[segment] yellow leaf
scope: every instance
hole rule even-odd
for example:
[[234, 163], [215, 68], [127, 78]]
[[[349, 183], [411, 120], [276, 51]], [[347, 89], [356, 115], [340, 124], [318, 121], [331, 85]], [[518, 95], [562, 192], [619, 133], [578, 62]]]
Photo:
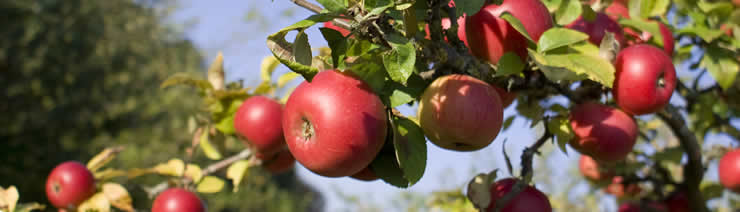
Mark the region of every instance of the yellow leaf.
[[1, 186], [0, 189], [0, 209], [7, 208], [9, 212], [10, 211], [14, 211], [19, 198], [19, 194], [16, 187], [14, 186], [10, 186], [9, 188], [5, 189], [4, 190]]
[[261, 64], [261, 78], [263, 82], [267, 82], [271, 81], [271, 76], [274, 71], [276, 68], [280, 63], [274, 56], [268, 56], [263, 59], [263, 60]]
[[208, 80], [214, 89], [215, 90], [221, 90], [225, 88], [225, 76], [223, 64], [223, 56], [221, 52], [219, 52], [217, 56], [214, 60], [209, 68], [207, 73]]
[[222, 156], [218, 150], [213, 146], [209, 139], [208, 127], [207, 129], [206, 127], [201, 135], [201, 136], [199, 144], [201, 148], [207, 157], [212, 160], [219, 160], [223, 157]]
[[241, 160], [232, 164], [227, 170], [226, 176], [227, 178], [232, 180], [233, 186], [234, 184], [233, 192], [237, 192], [239, 188], [240, 183], [247, 174], [248, 172], [249, 165], [249, 161], [245, 160]]
[[159, 164], [153, 168], [157, 171], [157, 173], [164, 175], [177, 176], [181, 176], [182, 173], [185, 167], [185, 165], [183, 161], [179, 159], [171, 159], [165, 164]]
[[110, 210], [110, 203], [106, 197], [101, 191], [85, 201], [78, 207], [77, 211], [80, 212], [94, 211], [99, 212], [109, 212]]
[[280, 88], [284, 87], [287, 83], [299, 76], [300, 76], [300, 74], [293, 72], [287, 72], [279, 77], [277, 83], [277, 87]]
[[94, 172], [105, 165], [117, 156], [117, 154], [124, 150], [124, 148], [119, 146], [120, 147], [110, 147], [105, 149], [101, 152], [92, 158], [87, 164], [87, 168], [92, 172]]
[[203, 179], [197, 186], [197, 191], [201, 193], [214, 193], [218, 192], [222, 190], [225, 184], [225, 183], [222, 179], [212, 176], [207, 176], [203, 178]]
[[113, 206], [124, 211], [133, 212], [134, 210], [132, 203], [132, 199], [127, 191], [124, 187], [119, 184], [115, 183], [107, 183], [102, 186], [102, 191], [104, 195], [110, 203]]
[[186, 176], [193, 180], [194, 182], [198, 182], [202, 177], [202, 171], [200, 167], [198, 165], [194, 164], [188, 164], [186, 168], [185, 175]]
[[94, 172], [95, 179], [102, 180], [118, 177], [123, 176], [127, 176], [127, 172], [122, 170], [108, 168], [101, 171]]

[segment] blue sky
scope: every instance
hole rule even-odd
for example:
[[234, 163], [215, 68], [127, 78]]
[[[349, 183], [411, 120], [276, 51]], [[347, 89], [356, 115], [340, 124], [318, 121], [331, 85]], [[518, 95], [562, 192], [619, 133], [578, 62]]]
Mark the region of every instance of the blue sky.
[[[228, 81], [243, 79], [247, 86], [255, 86], [259, 81], [259, 69], [262, 58], [271, 55], [265, 44], [266, 37], [271, 33], [311, 15], [310, 12], [293, 4], [287, 0], [257, 0], [237, 1], [215, 0], [210, 1], [182, 0], [173, 21], [183, 23], [192, 20], [194, 24], [185, 31], [188, 38], [194, 41], [199, 48], [206, 54], [206, 60], [211, 61], [219, 51], [223, 51]], [[468, 153], [445, 151], [428, 142], [428, 158], [425, 176], [415, 185], [408, 189], [399, 189], [380, 181], [364, 182], [346, 178], [327, 178], [316, 175], [298, 165], [298, 174], [310, 184], [322, 191], [327, 200], [328, 211], [337, 211], [341, 209], [354, 209], [359, 206], [349, 204], [340, 197], [339, 193], [355, 196], [376, 205], [387, 206], [403, 192], [418, 192], [422, 193], [459, 188], [466, 184], [469, 179], [477, 173], [497, 169], [506, 170], [502, 150], [502, 142], [507, 139], [506, 148], [514, 164], [519, 164], [519, 156], [524, 147], [533, 143], [541, 131], [529, 128], [529, 123], [525, 123], [522, 119], [517, 119], [509, 130], [501, 133], [491, 145], [479, 151]], [[552, 173], [535, 172], [539, 176], [547, 176], [555, 180], [568, 177], [580, 156], [571, 149], [568, 155], [556, 150], [547, 161]], [[312, 47], [327, 46], [315, 26], [307, 31]], [[721, 136], [710, 137], [710, 142], [727, 143], [728, 138]], [[416, 108], [404, 107], [400, 111], [406, 114], [413, 114]], [[515, 113], [513, 104], [505, 113], [505, 118]], [[612, 211], [614, 206], [609, 204], [602, 204], [603, 210]], [[278, 69], [278, 74], [289, 70], [281, 65]], [[677, 67], [680, 73], [687, 73], [685, 68]], [[711, 168], [708, 177], [716, 179]], [[585, 187], [581, 186], [580, 192], [586, 192]], [[548, 188], [542, 189], [548, 194]], [[548, 143], [546, 148], [553, 148]]]

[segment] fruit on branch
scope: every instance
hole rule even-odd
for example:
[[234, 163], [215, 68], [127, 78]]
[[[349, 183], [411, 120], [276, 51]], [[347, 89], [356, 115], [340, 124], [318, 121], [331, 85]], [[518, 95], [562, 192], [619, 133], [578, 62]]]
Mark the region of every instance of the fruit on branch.
[[57, 208], [73, 210], [80, 204], [95, 194], [96, 190], [95, 183], [95, 179], [92, 173], [88, 170], [86, 166], [76, 161], [67, 161], [56, 166], [51, 172], [47, 178], [45, 189], [47, 197], [50, 203]]
[[499, 133], [503, 120], [503, 109], [501, 100], [496, 90], [490, 85], [480, 80], [470, 76], [454, 74], [440, 77], [427, 87], [421, 98], [418, 109], [418, 116], [420, 120], [420, 126], [429, 140], [436, 145], [445, 149], [460, 151], [472, 151], [481, 149], [489, 145]]
[[278, 153], [271, 155], [259, 154], [259, 153], [255, 155], [258, 159], [262, 160], [262, 167], [274, 175], [281, 174], [292, 170], [295, 165], [295, 159], [289, 150], [285, 149]]
[[379, 177], [369, 168], [371, 167], [366, 167], [366, 168], [355, 174], [350, 176], [352, 178], [364, 181], [373, 181], [379, 179]]
[[614, 172], [604, 167], [592, 158], [586, 155], [581, 155], [579, 162], [579, 169], [582, 175], [589, 180], [599, 182], [599, 181], [610, 180], [614, 177]]
[[624, 159], [629, 152], [631, 152], [635, 143], [638, 131], [637, 126], [631, 116], [615, 108], [592, 102], [589, 102], [578, 105], [572, 109], [569, 118], [571, 126], [576, 137], [570, 141], [570, 145], [581, 153], [589, 156], [596, 160], [609, 163]]
[[639, 44], [631, 46], [620, 51], [616, 58], [615, 65], [616, 71], [614, 85], [612, 92], [615, 99], [620, 108], [629, 114], [641, 115], [655, 112], [663, 108], [669, 101], [676, 86], [676, 75], [674, 66], [670, 57], [663, 51], [655, 47], [644, 44]]
[[285, 148], [285, 143], [282, 128], [282, 117], [283, 109], [280, 103], [267, 97], [261, 96], [253, 96], [244, 101], [237, 111], [234, 118], [234, 126], [238, 134], [247, 139], [246, 143], [260, 153], [268, 155], [272, 155]]
[[339, 177], [352, 175], [367, 167], [376, 156], [382, 147], [386, 138], [387, 130], [387, 119], [384, 105], [367, 83], [357, 78], [348, 71], [344, 73], [333, 70], [319, 72], [311, 82], [302, 82], [291, 94], [286, 104], [282, 124], [286, 141], [290, 151], [298, 162], [316, 174], [329, 177]]
[[658, 202], [649, 202], [643, 205], [638, 204], [640, 203], [632, 202], [626, 202], [628, 203], [624, 203], [619, 207], [618, 212], [669, 212], [669, 211], [665, 204]]
[[575, 30], [580, 31], [589, 35], [589, 42], [599, 46], [607, 31], [613, 33], [615, 38], [620, 44], [620, 45], [624, 46], [625, 42], [624, 32], [619, 24], [604, 13], [597, 13], [595, 19], [591, 21], [587, 20], [580, 16], [576, 21], [566, 26], [569, 28]]
[[604, 188], [604, 192], [613, 195], [618, 198], [629, 196], [636, 196], [642, 191], [641, 187], [637, 184], [624, 182], [624, 178], [621, 176], [613, 177], [611, 183]]
[[[519, 194], [510, 199], [501, 209], [500, 212], [551, 212], [552, 210], [548, 197], [536, 188], [526, 184]], [[492, 212], [496, 210], [496, 201], [504, 197], [508, 193], [512, 191], [517, 180], [513, 178], [507, 178], [498, 181], [491, 185], [490, 191], [491, 195], [491, 200], [489, 205], [485, 211]]]
[[328, 28], [333, 29], [340, 32], [342, 35], [343, 36], [345, 37], [350, 34], [350, 31], [341, 27], [334, 25], [333, 22], [329, 21], [328, 22], [324, 22], [324, 27]]
[[727, 153], [720, 159], [719, 164], [719, 179], [721, 184], [726, 188], [736, 193], [740, 193], [740, 149], [736, 149]]
[[[725, 35], [732, 37], [733, 35], [733, 31], [732, 27], [726, 24], [722, 24], [719, 29], [723, 31]], [[740, 1], [740, 0], [737, 0], [739, 1]]]
[[[662, 38], [663, 45], [662, 47], [664, 51], [669, 57], [673, 55], [674, 50], [675, 46], [675, 41], [673, 37], [672, 31], [663, 23], [659, 21], [650, 21], [658, 24], [659, 28]], [[645, 41], [649, 40], [652, 36], [649, 32], [645, 31], [643, 31], [643, 36], [642, 34], [641, 39]]]
[[159, 194], [155, 199], [152, 206], [152, 212], [205, 212], [206, 210], [205, 204], [202, 201], [197, 195], [187, 190], [180, 188], [170, 188]]
[[[465, 31], [465, 16], [461, 16], [463, 17], [459, 17], [457, 21], [458, 27], [457, 35], [460, 40], [468, 47], [468, 43]], [[443, 18], [442, 17], [441, 22], [442, 29], [446, 30], [450, 28], [451, 27], [451, 23], [450, 18]], [[428, 24], [425, 27], [425, 31], [427, 36], [424, 38], [429, 39], [431, 38], [430, 34], [430, 30]], [[447, 39], [445, 36], [445, 41], [447, 41]]]
[[498, 17], [507, 12], [517, 18], [522, 24], [531, 38], [536, 42], [544, 32], [553, 26], [552, 18], [546, 6], [539, 0], [504, 0], [501, 5], [490, 4], [484, 7], [477, 13], [466, 18], [466, 33], [469, 46], [474, 55], [479, 58], [486, 60], [496, 65], [501, 56], [508, 52], [514, 52], [524, 61], [527, 57], [527, 51], [528, 43], [526, 38], [512, 27], [505, 19]]
[[506, 108], [512, 104], [515, 99], [516, 101], [517, 94], [514, 92], [507, 92], [505, 89], [497, 87], [492, 85], [492, 87], [496, 90], [498, 94], [501, 99], [501, 101], [503, 108]]
[[664, 201], [664, 204], [667, 205], [668, 209], [669, 212], [690, 212], [691, 210], [690, 208], [688, 196], [684, 190], [679, 190], [675, 192], [674, 192], [667, 197]]

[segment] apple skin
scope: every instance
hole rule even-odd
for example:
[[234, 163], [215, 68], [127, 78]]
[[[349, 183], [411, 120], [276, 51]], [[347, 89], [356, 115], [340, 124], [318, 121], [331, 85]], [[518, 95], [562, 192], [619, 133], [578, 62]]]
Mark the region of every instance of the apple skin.
[[665, 204], [658, 202], [650, 202], [645, 204], [647, 205], [641, 206], [640, 204], [632, 202], [628, 202], [623, 204], [619, 207], [618, 212], [669, 212], [669, 211]]
[[374, 181], [379, 179], [379, 177], [369, 168], [371, 167], [366, 167], [366, 168], [355, 174], [350, 176], [352, 178], [363, 181]]
[[206, 210], [204, 203], [199, 199], [197, 195], [187, 190], [180, 188], [170, 188], [159, 194], [155, 199], [152, 206], [152, 212], [205, 212]]
[[77, 206], [95, 194], [96, 190], [94, 175], [89, 171], [85, 165], [76, 161], [68, 161], [58, 165], [52, 170], [47, 179], [45, 188], [47, 197], [51, 204], [58, 208], [74, 210]]
[[352, 175], [360, 171], [369, 165], [381, 149], [385, 141], [387, 133], [387, 119], [384, 105], [367, 83], [355, 77], [348, 71], [344, 73], [332, 70], [319, 72], [311, 82], [303, 82], [291, 94], [286, 104], [282, 124], [287, 145], [296, 160], [308, 169], [317, 174], [328, 177], [340, 177]]
[[736, 149], [727, 153], [720, 159], [719, 164], [719, 179], [721, 184], [726, 188], [736, 193], [740, 193], [740, 149]]
[[502, 103], [503, 108], [506, 108], [512, 104], [517, 97], [517, 93], [513, 92], [508, 92], [504, 89], [496, 86], [492, 86], [497, 92], [498, 93]]
[[517, 31], [507, 22], [499, 16], [505, 12], [508, 12], [521, 21], [523, 26], [529, 34], [532, 39], [537, 42], [543, 33], [553, 26], [552, 18], [546, 6], [540, 0], [504, 0], [501, 5], [492, 4], [485, 6], [477, 13], [466, 18], [466, 33], [469, 46], [473, 54], [477, 57], [496, 64], [502, 55], [507, 52], [514, 52], [524, 61], [527, 57], [527, 50], [528, 44], [526, 38]]
[[289, 150], [285, 149], [276, 154], [272, 155], [259, 154], [259, 153], [255, 155], [258, 159], [262, 160], [262, 167], [269, 172], [274, 175], [285, 173], [293, 169], [295, 165], [295, 159]]
[[667, 211], [672, 212], [689, 212], [691, 211], [687, 194], [682, 190], [678, 190], [680, 191], [674, 192], [670, 195], [664, 200], [664, 204], [667, 205], [668, 209]]
[[242, 135], [247, 140], [245, 143], [254, 148], [258, 152], [269, 155], [274, 154], [285, 148], [282, 126], [282, 116], [283, 110], [281, 104], [274, 100], [263, 96], [253, 96], [244, 101], [235, 114], [234, 122], [234, 126], [238, 134]]
[[620, 44], [620, 45], [624, 46], [626, 40], [621, 26], [617, 22], [610, 18], [607, 14], [603, 13], [597, 13], [596, 18], [592, 21], [588, 21], [582, 17], [580, 17], [572, 23], [566, 26], [568, 28], [579, 31], [583, 32], [589, 35], [589, 42], [590, 42], [598, 46], [601, 42], [607, 31], [614, 34], [615, 38]]
[[338, 31], [343, 35], [341, 36], [348, 37], [346, 36], [350, 34], [350, 31], [341, 27], [335, 25], [330, 21], [326, 22], [324, 22], [324, 27], [327, 28], [333, 29]]
[[418, 116], [420, 120], [420, 126], [429, 140], [436, 145], [444, 149], [460, 151], [472, 151], [481, 149], [492, 143], [499, 133], [503, 120], [503, 107], [497, 92], [492, 86], [480, 80], [470, 76], [454, 74], [440, 77], [427, 87], [421, 98], [418, 109]]
[[[526, 187], [516, 196], [509, 201], [499, 212], [551, 212], [552, 208], [547, 196], [537, 189], [527, 184]], [[491, 196], [491, 202], [486, 211], [491, 212], [495, 211], [496, 206], [495, 204], [497, 200], [505, 195], [512, 190], [517, 180], [512, 178], [505, 178], [494, 183], [490, 188]]]
[[606, 189], [605, 187], [603, 192], [613, 195], [618, 198], [620, 198], [626, 196], [635, 196], [639, 194], [642, 190], [642, 188], [637, 184], [625, 184], [624, 182], [624, 178], [621, 176], [617, 176], [612, 178], [611, 184], [607, 185]]
[[578, 105], [572, 109], [569, 118], [575, 137], [570, 141], [570, 145], [581, 153], [589, 156], [598, 161], [609, 163], [624, 159], [628, 153], [632, 151], [634, 145], [636, 140], [638, 131], [637, 126], [631, 116], [617, 109], [597, 103], [589, 102]]
[[596, 182], [613, 179], [614, 175], [613, 171], [605, 169], [602, 165], [592, 158], [586, 155], [581, 155], [579, 162], [579, 169], [581, 173], [586, 179]]
[[653, 113], [661, 109], [668, 104], [676, 85], [676, 75], [674, 66], [670, 57], [660, 49], [647, 44], [637, 44], [621, 50], [617, 56], [615, 63], [616, 74], [612, 91], [614, 98], [621, 109], [630, 114], [639, 115]]

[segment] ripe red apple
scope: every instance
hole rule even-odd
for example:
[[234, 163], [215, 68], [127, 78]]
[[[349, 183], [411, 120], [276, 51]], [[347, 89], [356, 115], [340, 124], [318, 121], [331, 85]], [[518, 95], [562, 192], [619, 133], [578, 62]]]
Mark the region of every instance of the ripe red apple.
[[205, 212], [206, 210], [204, 203], [199, 199], [197, 195], [187, 190], [180, 188], [170, 188], [159, 194], [155, 199], [152, 206], [152, 212]]
[[736, 149], [727, 153], [720, 159], [719, 164], [719, 179], [722, 185], [726, 188], [736, 193], [740, 193], [740, 149]]
[[317, 174], [329, 177], [339, 177], [352, 175], [367, 167], [377, 155], [384, 143], [387, 132], [387, 121], [385, 107], [378, 96], [373, 92], [368, 84], [352, 75], [349, 71], [344, 73], [337, 71], [331, 70], [318, 73], [311, 82], [303, 82], [294, 90], [287, 101], [282, 122], [285, 138], [289, 148], [295, 159], [308, 169]]
[[639, 203], [632, 202], [628, 202], [623, 204], [619, 207], [618, 212], [669, 212], [669, 211], [665, 204], [658, 202], [649, 202], [644, 205], [640, 205]]
[[668, 209], [669, 212], [690, 212], [689, 200], [687, 194], [682, 190], [678, 190], [680, 191], [674, 192], [669, 196], [669, 197], [664, 200], [664, 204], [667, 205]]
[[610, 18], [607, 14], [603, 13], [597, 13], [596, 17], [592, 22], [580, 17], [575, 21], [567, 26], [568, 28], [579, 31], [583, 32], [589, 35], [589, 42], [590, 42], [598, 46], [601, 42], [607, 31], [614, 34], [615, 38], [621, 45], [625, 45], [625, 40], [624, 33], [621, 26], [617, 22]]
[[[505, 206], [501, 208], [500, 212], [551, 212], [552, 210], [548, 197], [537, 189], [527, 184], [526, 187], [516, 196], [511, 199]], [[511, 191], [517, 181], [512, 178], [507, 178], [498, 181], [492, 185], [490, 189], [491, 195], [491, 201], [486, 211], [493, 212], [496, 207], [496, 201]]]
[[356, 179], [364, 181], [374, 181], [380, 178], [369, 168], [371, 167], [366, 167], [366, 168], [355, 174], [349, 177]]
[[58, 208], [74, 210], [78, 205], [96, 193], [95, 179], [92, 173], [87, 169], [85, 165], [75, 161], [69, 161], [60, 164], [52, 170], [47, 179], [45, 188], [47, 197], [50, 203]]
[[614, 84], [612, 92], [615, 99], [620, 108], [629, 114], [641, 115], [655, 112], [663, 108], [669, 101], [676, 86], [676, 75], [674, 66], [670, 57], [661, 50], [653, 46], [642, 44], [638, 44], [621, 50], [617, 56], [615, 63], [616, 72]]
[[531, 38], [536, 42], [544, 32], [553, 26], [552, 19], [548, 10], [544, 4], [538, 0], [504, 0], [501, 5], [490, 4], [484, 7], [477, 13], [466, 18], [466, 33], [469, 46], [474, 55], [480, 58], [488, 61], [494, 64], [498, 63], [499, 58], [507, 52], [513, 52], [520, 56], [523, 62], [527, 57], [527, 50], [528, 44], [526, 38], [517, 31], [507, 22], [499, 16], [506, 12], [519, 19]]
[[[469, 47], [465, 31], [465, 16], [463, 16], [458, 18], [457, 22], [458, 26], [458, 29], [457, 33], [458, 37], [465, 45]], [[450, 28], [451, 26], [451, 22], [449, 18], [442, 18], [441, 21], [442, 28], [445, 30]], [[430, 30], [428, 25], [429, 24], [425, 25], [426, 39], [430, 39], [431, 38], [430, 34]], [[446, 36], [444, 40], [447, 40]]]
[[611, 194], [618, 198], [626, 196], [635, 196], [641, 192], [642, 190], [638, 184], [627, 184], [624, 182], [624, 178], [621, 176], [617, 176], [612, 178], [612, 181], [604, 190], [605, 193]]
[[[656, 23], [659, 25], [659, 29], [662, 37], [663, 46], [662, 47], [665, 52], [668, 56], [672, 56], [674, 51], [675, 45], [675, 41], [673, 37], [673, 35], [671, 31], [666, 25], [659, 21], [651, 21]], [[645, 31], [644, 30], [643, 34], [640, 39], [645, 41], [649, 40], [652, 36], [649, 32]]]
[[501, 99], [502, 104], [503, 108], [506, 108], [512, 104], [515, 99], [516, 101], [517, 94], [514, 92], [507, 92], [505, 89], [497, 87], [492, 85], [492, 87], [496, 90], [498, 94]]
[[611, 180], [614, 176], [613, 171], [606, 168], [602, 165], [592, 158], [586, 155], [582, 155], [579, 161], [579, 169], [582, 175], [589, 180], [594, 181], [598, 181]]
[[736, 6], [740, 6], [740, 0], [734, 0], [732, 1]]
[[339, 31], [342, 35], [343, 36], [345, 37], [350, 34], [350, 31], [341, 27], [335, 25], [330, 21], [326, 22], [324, 22], [324, 27], [332, 29]]
[[445, 149], [460, 151], [471, 151], [478, 150], [487, 146], [495, 139], [501, 128], [503, 120], [503, 109], [501, 101], [496, 90], [489, 84], [473, 77], [465, 75], [447, 75], [437, 79], [423, 92], [418, 109], [418, 116], [420, 120], [420, 126], [429, 140], [436, 145]]
[[[733, 31], [732, 27], [731, 27], [726, 24], [723, 24], [720, 26], [720, 30], [724, 31], [724, 34], [731, 37], [733, 36]], [[740, 1], [740, 0], [737, 0], [739, 1]]]
[[238, 134], [247, 139], [247, 144], [255, 148], [257, 152], [269, 155], [274, 154], [285, 148], [285, 145], [281, 123], [283, 110], [281, 104], [274, 100], [263, 96], [253, 96], [244, 101], [237, 111], [234, 118], [234, 126]]
[[569, 119], [576, 138], [570, 141], [570, 145], [581, 153], [590, 156], [596, 160], [608, 163], [624, 159], [629, 152], [631, 152], [635, 143], [638, 130], [634, 120], [627, 114], [617, 109], [597, 103], [589, 102], [578, 105], [572, 109]]
[[269, 171], [271, 173], [275, 175], [284, 173], [288, 171], [292, 170], [295, 165], [295, 159], [289, 150], [285, 149], [274, 155], [256, 154], [256, 157], [262, 161], [262, 167]]

